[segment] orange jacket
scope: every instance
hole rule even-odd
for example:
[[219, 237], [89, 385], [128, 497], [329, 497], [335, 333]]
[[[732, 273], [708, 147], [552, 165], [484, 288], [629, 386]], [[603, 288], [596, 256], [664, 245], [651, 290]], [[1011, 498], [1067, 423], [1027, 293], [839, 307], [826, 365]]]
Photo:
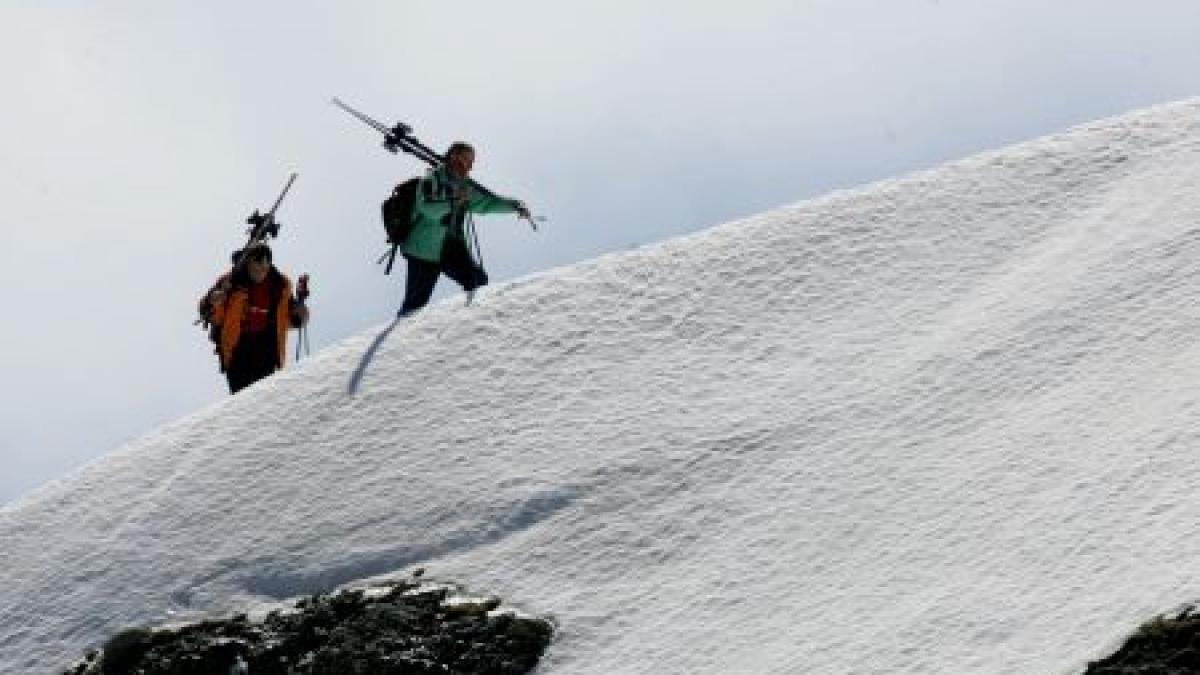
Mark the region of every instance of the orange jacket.
[[[223, 372], [227, 370], [232, 360], [235, 349], [241, 334], [242, 324], [247, 312], [249, 303], [249, 294], [247, 288], [235, 285], [229, 292], [224, 302], [214, 305], [211, 320], [213, 324], [220, 327], [219, 355]], [[283, 368], [287, 358], [287, 333], [289, 328], [300, 325], [293, 318], [292, 288], [290, 279], [272, 267], [270, 274], [278, 276], [277, 288], [279, 289], [275, 314], [277, 336], [277, 368]]]

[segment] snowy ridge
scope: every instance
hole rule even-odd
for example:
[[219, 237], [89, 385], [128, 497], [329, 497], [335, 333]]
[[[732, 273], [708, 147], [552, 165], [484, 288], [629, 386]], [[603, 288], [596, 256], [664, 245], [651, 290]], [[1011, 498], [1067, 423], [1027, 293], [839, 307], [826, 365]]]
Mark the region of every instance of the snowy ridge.
[[457, 298], [393, 326], [376, 326], [249, 390], [147, 436], [0, 511], [0, 673], [52, 672], [116, 630], [304, 594], [419, 564], [559, 620], [559, 636], [541, 670], [548, 673], [1069, 673], [1113, 646], [1140, 621], [1200, 597], [1196, 448], [1200, 447], [1200, 101], [1142, 111], [912, 175], [780, 209], [693, 235], [492, 288], [466, 309]]

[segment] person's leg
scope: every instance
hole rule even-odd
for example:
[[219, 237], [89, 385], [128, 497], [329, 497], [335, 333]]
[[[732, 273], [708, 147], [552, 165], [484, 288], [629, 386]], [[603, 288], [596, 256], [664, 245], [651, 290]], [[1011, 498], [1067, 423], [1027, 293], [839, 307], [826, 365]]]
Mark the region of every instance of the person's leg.
[[242, 389], [249, 385], [252, 381], [235, 364], [225, 372], [231, 394], [236, 394]]
[[403, 316], [419, 309], [429, 302], [440, 273], [438, 264], [417, 259], [406, 256], [407, 268], [405, 296], [398, 316]]
[[465, 291], [470, 292], [488, 283], [488, 276], [481, 266], [472, 259], [464, 241], [456, 238], [448, 237], [443, 249], [441, 270], [448, 276], [460, 285]]
[[231, 393], [235, 394], [257, 381], [274, 373], [277, 368], [278, 357], [273, 338], [266, 330], [256, 334], [250, 333], [243, 336], [236, 347], [231, 365], [226, 374]]
[[227, 370], [226, 375], [231, 394], [235, 394], [257, 381], [270, 374], [275, 370], [272, 362], [269, 371], [264, 365], [264, 358], [252, 356], [249, 351], [235, 356], [231, 367]]

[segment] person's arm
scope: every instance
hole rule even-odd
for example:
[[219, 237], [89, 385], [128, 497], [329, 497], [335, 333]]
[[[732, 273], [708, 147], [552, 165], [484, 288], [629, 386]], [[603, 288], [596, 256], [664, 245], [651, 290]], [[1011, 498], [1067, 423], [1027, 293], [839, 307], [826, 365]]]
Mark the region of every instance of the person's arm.
[[290, 323], [293, 328], [299, 328], [303, 326], [308, 322], [310, 314], [307, 305], [302, 303], [296, 302], [294, 298], [289, 300], [289, 317]]
[[199, 301], [198, 306], [201, 317], [213, 324], [220, 325], [224, 318], [226, 301], [230, 288], [230, 277], [227, 273], [221, 277]]
[[309, 311], [305, 303], [298, 300], [295, 294], [293, 294], [290, 280], [284, 277], [284, 292], [287, 298], [287, 312], [290, 328], [299, 328], [303, 326], [308, 322], [309, 316]]
[[494, 214], [515, 213], [524, 218], [530, 218], [530, 212], [520, 200], [510, 198], [497, 195], [487, 195], [478, 190], [472, 190], [469, 197], [469, 209], [472, 213], [483, 214]]

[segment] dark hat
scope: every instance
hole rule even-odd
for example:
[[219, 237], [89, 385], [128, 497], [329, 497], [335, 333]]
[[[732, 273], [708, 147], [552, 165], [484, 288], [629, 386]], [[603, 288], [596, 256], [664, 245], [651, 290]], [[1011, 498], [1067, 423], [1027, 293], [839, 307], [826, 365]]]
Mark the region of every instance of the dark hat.
[[250, 261], [263, 260], [270, 262], [272, 261], [272, 252], [269, 246], [265, 243], [261, 242], [257, 242], [243, 250], [240, 254]]

